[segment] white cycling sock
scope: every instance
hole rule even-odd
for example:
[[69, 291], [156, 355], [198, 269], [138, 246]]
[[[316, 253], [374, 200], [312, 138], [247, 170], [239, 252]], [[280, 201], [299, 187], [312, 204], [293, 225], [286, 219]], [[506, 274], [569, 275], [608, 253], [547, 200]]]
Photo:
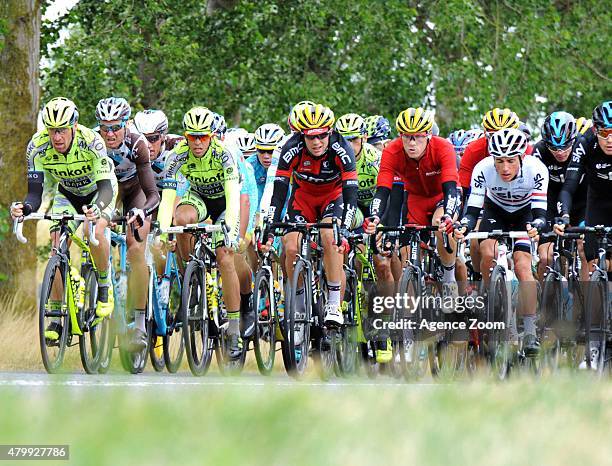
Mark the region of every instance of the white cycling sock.
[[328, 295], [328, 303], [335, 306], [340, 306], [340, 294], [341, 286], [340, 282], [335, 282], [327, 281]]
[[455, 265], [454, 263], [450, 266], [443, 265], [444, 272], [443, 275], [443, 282], [447, 283], [450, 282], [454, 282], [456, 281], [455, 274]]
[[141, 310], [135, 310], [135, 327], [145, 332], [145, 311]]

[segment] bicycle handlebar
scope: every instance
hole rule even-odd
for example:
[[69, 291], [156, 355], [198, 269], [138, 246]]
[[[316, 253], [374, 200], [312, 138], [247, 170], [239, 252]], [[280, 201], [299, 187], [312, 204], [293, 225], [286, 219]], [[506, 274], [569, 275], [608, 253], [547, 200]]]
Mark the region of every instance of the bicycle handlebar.
[[597, 225], [597, 226], [573, 227], [569, 227], [565, 229], [565, 233], [572, 233], [579, 234], [592, 233], [603, 236], [612, 235], [612, 226]]
[[494, 230], [490, 232], [472, 232], [467, 235], [465, 239], [490, 239], [509, 238], [516, 239], [520, 238], [524, 239], [528, 239], [527, 231], [512, 231], [506, 232], [499, 230]]
[[[20, 243], [25, 244], [29, 241], [27, 239], [23, 234], [23, 223], [27, 220], [53, 220], [68, 221], [72, 220], [79, 221], [84, 221], [88, 218], [82, 214], [57, 214], [31, 213], [30, 215], [13, 220], [13, 232]], [[94, 246], [98, 246], [99, 242], [95, 237], [95, 222], [89, 222], [89, 241]]]

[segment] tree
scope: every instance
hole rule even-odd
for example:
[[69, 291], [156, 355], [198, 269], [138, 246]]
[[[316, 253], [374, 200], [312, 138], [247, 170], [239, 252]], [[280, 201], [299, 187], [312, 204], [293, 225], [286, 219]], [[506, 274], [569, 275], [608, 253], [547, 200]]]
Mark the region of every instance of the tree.
[[36, 289], [32, 268], [35, 263], [35, 240], [31, 241], [28, 247], [23, 247], [15, 241], [7, 227], [9, 222], [8, 207], [12, 201], [23, 199], [26, 192], [26, 169], [25, 150], [29, 139], [35, 131], [39, 102], [39, 63], [40, 51], [39, 44], [41, 20], [39, 0], [8, 0], [0, 4], [0, 10], [2, 37], [0, 55], [0, 67], [2, 78], [0, 82], [0, 119], [3, 123], [0, 127], [0, 169], [3, 174], [2, 190], [0, 190], [0, 225], [2, 225], [2, 248], [0, 248], [0, 274], [3, 288], [12, 290], [18, 283], [30, 290]]
[[172, 130], [179, 130], [183, 113], [193, 105], [202, 104], [224, 114], [230, 123], [252, 129], [265, 122], [284, 123], [291, 105], [306, 98], [330, 105], [338, 115], [348, 112], [384, 114], [391, 119], [407, 106], [424, 105], [435, 108], [442, 133], [479, 123], [482, 113], [495, 106], [508, 106], [534, 125], [541, 116], [558, 108], [587, 116], [595, 105], [610, 96], [608, 21], [606, 14], [590, 14], [602, 8], [598, 1], [567, 2], [456, 0], [363, 2], [352, 0], [243, 0], [239, 1], [153, 0], [81, 0], [66, 17], [46, 27], [45, 43], [54, 44], [62, 27], [70, 30], [70, 36], [61, 46], [52, 45], [47, 53], [51, 66], [44, 71], [45, 96], [68, 95], [81, 107], [84, 121], [93, 124], [93, 109], [98, 99], [111, 95], [126, 96], [136, 110], [146, 107], [162, 108], [169, 116]]

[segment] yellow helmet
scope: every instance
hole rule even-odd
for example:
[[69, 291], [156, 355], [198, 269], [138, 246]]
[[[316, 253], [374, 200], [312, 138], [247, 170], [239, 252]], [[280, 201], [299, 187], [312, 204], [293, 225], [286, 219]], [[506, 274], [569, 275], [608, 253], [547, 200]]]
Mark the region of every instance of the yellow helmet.
[[485, 131], [497, 131], [502, 129], [519, 128], [520, 122], [518, 116], [514, 112], [507, 108], [502, 109], [498, 108], [494, 108], [483, 115], [482, 124]]
[[577, 131], [581, 134], [585, 134], [587, 130], [593, 126], [592, 120], [584, 117], [579, 117], [581, 118], [576, 119], [576, 127]]
[[295, 127], [295, 123], [297, 120], [298, 113], [306, 106], [313, 105], [317, 105], [313, 102], [308, 100], [304, 100], [299, 102], [293, 106], [290, 112], [288, 119], [288, 125], [292, 131], [296, 132], [300, 131]]
[[434, 122], [434, 115], [433, 111], [424, 109], [420, 107], [416, 108], [407, 108], [399, 114], [396, 120], [396, 128], [400, 134], [420, 133], [424, 132], [431, 133]]
[[76, 123], [79, 115], [76, 105], [70, 100], [64, 97], [56, 97], [49, 101], [44, 107], [42, 113], [42, 120], [45, 127], [50, 128], [64, 128], [69, 127]]
[[365, 119], [359, 115], [354, 113], [350, 113], [341, 116], [336, 123], [336, 130], [343, 136], [348, 139], [353, 139], [365, 136], [366, 132], [366, 128]]
[[213, 112], [207, 108], [197, 106], [192, 108], [184, 115], [183, 122], [183, 128], [185, 133], [197, 135], [212, 135], [215, 120], [215, 116]]
[[329, 108], [320, 104], [314, 105], [305, 105], [298, 109], [296, 113], [296, 119], [294, 123], [296, 129], [306, 134], [316, 134], [332, 128], [335, 121], [335, 117], [333, 111]]

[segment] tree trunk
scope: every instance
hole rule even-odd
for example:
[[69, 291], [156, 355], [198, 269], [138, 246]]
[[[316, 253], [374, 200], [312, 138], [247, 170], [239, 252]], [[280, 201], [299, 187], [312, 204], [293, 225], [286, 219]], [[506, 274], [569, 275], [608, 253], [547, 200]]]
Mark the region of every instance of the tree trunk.
[[0, 4], [0, 16], [5, 22], [6, 30], [0, 53], [0, 121], [4, 122], [0, 126], [0, 170], [2, 177], [0, 196], [0, 246], [0, 290], [6, 293], [24, 292], [24, 296], [32, 297], [36, 288], [36, 240], [32, 224], [27, 229], [29, 241], [27, 247], [15, 241], [10, 229], [11, 222], [8, 216], [8, 207], [12, 201], [24, 199], [27, 190], [25, 150], [28, 142], [35, 131], [40, 96], [39, 79], [40, 37], [41, 21], [40, 0], [3, 0]]

